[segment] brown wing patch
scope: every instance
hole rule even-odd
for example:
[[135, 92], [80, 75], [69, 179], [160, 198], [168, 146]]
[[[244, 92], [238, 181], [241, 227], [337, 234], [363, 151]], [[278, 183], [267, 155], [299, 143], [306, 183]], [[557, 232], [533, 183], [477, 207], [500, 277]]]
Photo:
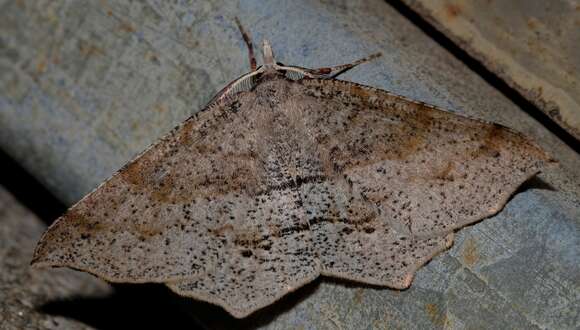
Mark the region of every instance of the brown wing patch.
[[320, 149], [321, 157], [331, 163], [325, 166], [337, 170], [336, 177], [343, 178], [353, 187], [363, 192], [368, 199], [376, 204], [384, 216], [417, 237], [432, 237], [450, 232], [467, 224], [480, 220], [497, 212], [521, 183], [539, 171], [550, 158], [545, 152], [519, 133], [499, 125], [456, 115], [382, 91], [368, 88], [366, 94], [358, 92], [361, 87], [353, 88], [352, 83], [337, 81], [329, 82], [313, 80], [304, 80], [305, 93], [316, 99], [322, 105], [310, 111], [308, 122], [315, 123], [323, 120], [324, 126], [308, 127], [315, 140], [325, 141]]

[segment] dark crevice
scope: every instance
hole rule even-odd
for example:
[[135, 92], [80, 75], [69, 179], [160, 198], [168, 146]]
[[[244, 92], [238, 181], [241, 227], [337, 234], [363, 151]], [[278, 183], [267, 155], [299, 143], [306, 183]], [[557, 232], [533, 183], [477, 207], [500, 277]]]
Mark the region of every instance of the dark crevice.
[[0, 150], [0, 162], [3, 172], [0, 176], [0, 185], [14, 196], [16, 200], [27, 208], [48, 225], [52, 223], [57, 218], [66, 210], [66, 206], [50, 192], [47, 188], [11, 157], [2, 150]]
[[188, 299], [177, 297], [165, 287], [159, 284], [114, 284], [114, 291], [110, 296], [102, 297], [71, 297], [66, 299], [50, 301], [37, 307], [38, 311], [50, 315], [59, 316], [79, 321], [94, 328], [103, 330], [114, 329], [189, 329], [193, 330], [201, 328], [196, 323], [181, 307], [180, 299]]
[[[188, 310], [195, 315], [194, 317], [203, 327], [203, 329], [244, 329], [248, 330], [253, 329], [264, 328], [268, 325], [275, 324], [278, 317], [296, 308], [296, 306], [302, 303], [317, 291], [322, 283], [331, 278], [326, 278], [318, 277], [318, 278], [283, 296], [276, 302], [256, 311], [245, 318], [237, 319], [224, 311], [222, 307], [204, 302], [185, 298], [181, 300], [183, 309]], [[351, 284], [355, 287], [359, 284]]]
[[479, 61], [468, 53], [416, 12], [399, 0], [387, 0], [385, 1], [399, 13], [420, 29], [424, 33], [449, 52], [453, 56], [464, 64], [493, 87], [501, 93], [522, 110], [532, 117], [576, 152], [580, 154], [580, 141], [570, 134], [519, 92], [487, 68]]

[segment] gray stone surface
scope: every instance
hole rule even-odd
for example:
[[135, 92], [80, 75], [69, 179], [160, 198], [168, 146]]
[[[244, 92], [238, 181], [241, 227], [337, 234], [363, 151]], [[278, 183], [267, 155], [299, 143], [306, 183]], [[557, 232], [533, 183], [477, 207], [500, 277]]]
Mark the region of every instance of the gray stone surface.
[[[533, 138], [560, 161], [560, 165], [543, 173], [540, 178], [559, 192], [534, 191], [519, 195], [496, 217], [469, 228], [460, 234], [453, 251], [439, 256], [419, 273], [411, 289], [399, 292], [323, 280], [300, 290], [266, 310], [242, 322], [236, 321], [235, 326], [282, 328], [309, 328], [452, 327], [456, 328], [501, 326], [515, 328], [529, 325], [543, 327], [559, 323], [564, 328], [578, 326], [578, 314], [565, 301], [578, 301], [578, 279], [559, 269], [549, 256], [577, 247], [577, 236], [565, 235], [550, 249], [542, 245], [518, 245], [521, 233], [543, 235], [526, 217], [517, 222], [521, 214], [535, 215], [540, 210], [552, 214], [575, 209], [580, 190], [580, 156], [451, 56], [385, 3], [377, 0], [354, 4], [350, 1], [249, 1], [233, 2], [214, 0], [209, 2], [37, 1], [2, 1], [0, 15], [0, 147], [16, 159], [67, 204], [76, 201], [136, 154], [192, 113], [197, 111], [225, 84], [248, 70], [247, 53], [233, 20], [237, 14], [256, 40], [270, 39], [279, 60], [283, 63], [314, 67], [348, 62], [375, 51], [383, 51], [383, 58], [347, 73], [341, 78], [374, 86], [447, 108], [454, 112], [494, 121], [520, 130]], [[207, 323], [217, 316], [223, 328], [233, 322], [220, 310], [203, 304], [188, 302], [190, 312]], [[546, 227], [554, 230], [552, 236], [556, 238], [558, 228], [577, 228], [579, 217], [545, 215]], [[488, 256], [487, 251], [503, 250], [497, 257], [479, 258], [468, 266], [455, 257], [465, 249], [477, 251], [477, 256]], [[554, 296], [562, 314], [561, 320], [542, 312], [540, 302], [547, 296]], [[520, 294], [529, 279], [538, 280], [537, 289]], [[514, 226], [511, 232], [501, 226], [484, 231], [492, 223]], [[561, 278], [570, 280], [563, 289], [553, 283]], [[569, 254], [561, 258], [578, 263], [578, 254]], [[537, 270], [539, 260], [547, 264]], [[498, 267], [504, 260], [507, 268]]]
[[59, 316], [47, 315], [38, 309], [45, 303], [75, 297], [100, 297], [108, 294], [112, 291], [108, 285], [90, 275], [66, 269], [53, 270], [49, 269], [41, 270], [31, 268], [29, 264], [32, 257], [32, 253], [37, 241], [46, 227], [40, 220], [22, 206], [8, 193], [0, 186], [0, 328], [4, 330], [37, 329], [90, 329], [92, 328], [79, 322]]

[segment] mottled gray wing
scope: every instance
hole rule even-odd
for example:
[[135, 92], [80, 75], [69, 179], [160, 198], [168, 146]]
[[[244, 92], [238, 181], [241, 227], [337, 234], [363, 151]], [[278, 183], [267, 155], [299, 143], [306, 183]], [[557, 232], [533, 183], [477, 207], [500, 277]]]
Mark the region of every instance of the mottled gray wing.
[[234, 231], [232, 227], [223, 227], [220, 234], [224, 239], [228, 236], [236, 236], [228, 239], [229, 247], [220, 251], [220, 261], [216, 266], [199, 277], [167, 283], [172, 290], [181, 295], [198, 299], [220, 305], [235, 317], [242, 318], [261, 308], [270, 304], [319, 276], [320, 269], [316, 253], [313, 249], [308, 228], [302, 209], [297, 206], [298, 195], [287, 191], [274, 191], [257, 196], [255, 201], [239, 200], [236, 206], [245, 212], [249, 223], [252, 224], [250, 216], [261, 220], [251, 225], [247, 225], [244, 231]]
[[264, 170], [264, 162], [256, 153], [263, 149], [258, 122], [252, 110], [255, 99], [253, 93], [243, 93], [226, 105], [220, 103], [194, 116], [122, 169], [55, 222], [43, 236], [35, 252], [33, 263], [37, 265], [66, 266], [86, 271], [115, 282], [173, 282], [188, 279], [183, 285], [171, 284], [171, 288], [180, 293], [222, 305], [233, 314], [240, 317], [279, 298], [286, 293], [319, 275], [319, 265], [313, 252], [306, 221], [293, 195], [282, 192], [264, 192], [273, 179]]
[[452, 231], [492, 215], [499, 211], [520, 184], [538, 172], [549, 158], [543, 151], [520, 134], [499, 125], [471, 119], [435, 109], [382, 91], [347, 82], [313, 80], [302, 81], [292, 87], [296, 95], [310, 95], [302, 104], [317, 104], [303, 109], [303, 124], [310, 140], [317, 145], [322, 176], [326, 183], [304, 191], [311, 204], [305, 207], [314, 214], [310, 219], [313, 239], [321, 260], [323, 274], [400, 288], [410, 285], [414, 271], [437, 253], [452, 244]]
[[335, 180], [314, 185], [304, 185], [302, 190], [305, 208], [309, 217], [312, 239], [322, 267], [321, 272], [324, 275], [348, 279], [370, 284], [386, 286], [400, 289], [408, 287], [411, 283], [416, 270], [440, 252], [450, 247], [453, 240], [453, 233], [427, 238], [419, 238], [397, 229], [390, 220], [388, 215], [383, 214], [379, 208], [358, 191], [345, 184], [336, 183], [342, 180], [337, 177]]

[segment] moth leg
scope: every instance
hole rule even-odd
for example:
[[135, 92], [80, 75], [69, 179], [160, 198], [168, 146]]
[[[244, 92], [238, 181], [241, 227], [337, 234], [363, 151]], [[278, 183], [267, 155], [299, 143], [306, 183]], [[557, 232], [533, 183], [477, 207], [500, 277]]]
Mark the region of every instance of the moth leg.
[[381, 56], [383, 54], [379, 52], [363, 58], [348, 64], [345, 64], [332, 67], [327, 67], [315, 69], [311, 69], [305, 70], [311, 78], [315, 78], [330, 79], [334, 78], [343, 73], [359, 65], [370, 61]]
[[241, 24], [238, 18], [239, 17], [235, 17], [235, 21], [237, 25], [248, 48], [248, 53], [251, 69], [253, 71], [255, 71], [257, 67], [257, 64], [254, 52], [252, 40], [250, 36], [245, 30]]

